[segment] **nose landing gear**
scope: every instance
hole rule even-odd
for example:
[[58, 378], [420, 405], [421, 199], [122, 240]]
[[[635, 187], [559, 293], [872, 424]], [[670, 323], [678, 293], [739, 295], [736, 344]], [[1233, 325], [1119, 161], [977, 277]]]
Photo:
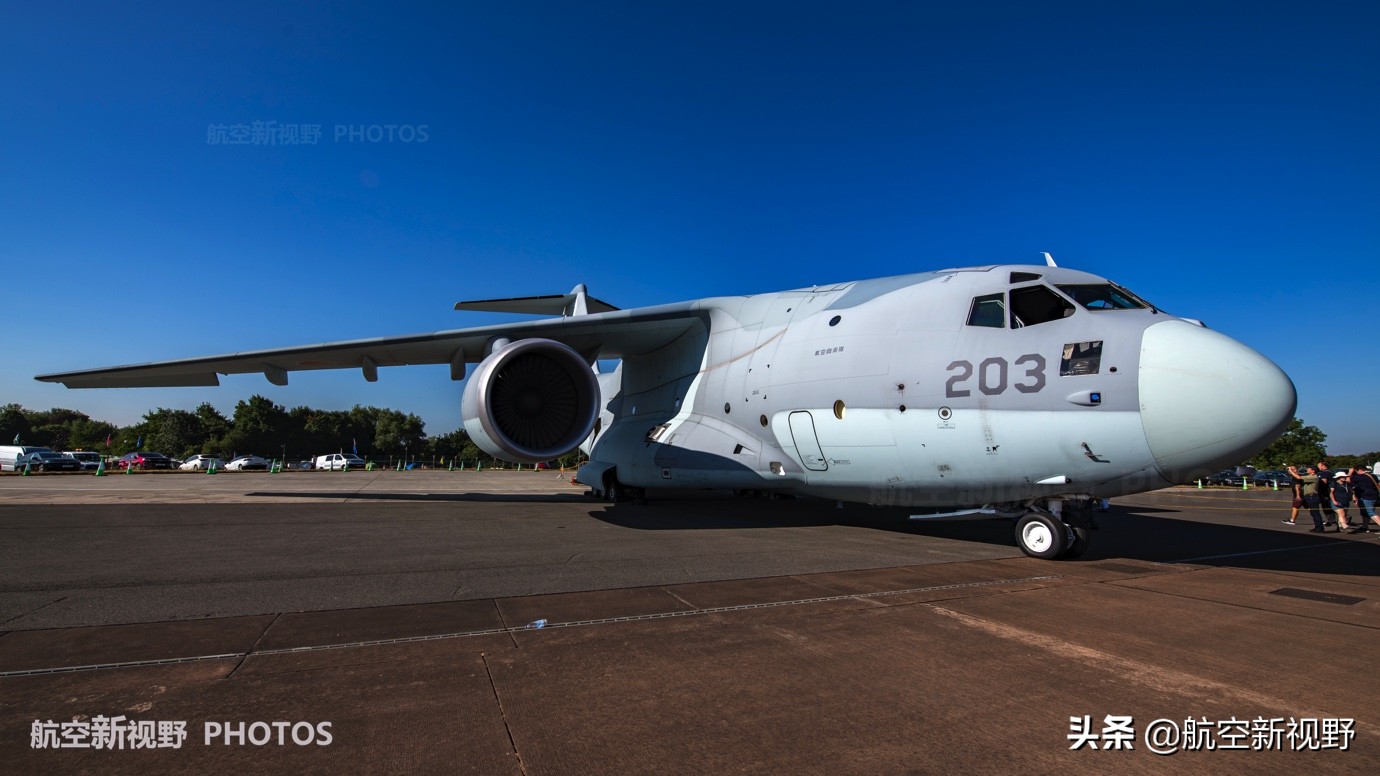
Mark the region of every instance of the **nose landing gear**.
[[1044, 559], [1066, 558], [1070, 559], [1080, 557], [1088, 548], [1090, 540], [1092, 501], [1068, 501], [1061, 499], [1046, 499], [1032, 505], [1027, 512], [1016, 521], [1015, 536], [1017, 545], [1029, 556]]

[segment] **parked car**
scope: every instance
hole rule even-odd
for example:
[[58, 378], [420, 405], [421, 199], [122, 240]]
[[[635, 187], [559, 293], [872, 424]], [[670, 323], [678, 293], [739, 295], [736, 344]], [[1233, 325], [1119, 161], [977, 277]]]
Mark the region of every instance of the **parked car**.
[[163, 454], [155, 452], [142, 453], [135, 452], [126, 454], [119, 459], [116, 464], [118, 468], [127, 469], [132, 467], [138, 469], [170, 469], [174, 468], [173, 460]]
[[17, 459], [30, 453], [46, 451], [51, 452], [50, 448], [39, 446], [0, 445], [0, 471], [18, 471], [23, 469], [22, 463], [16, 466]]
[[218, 457], [198, 454], [190, 457], [183, 462], [178, 468], [185, 471], [207, 470], [214, 464], [216, 469], [225, 469], [226, 463]]
[[288, 462], [286, 465], [287, 470], [311, 470], [314, 468], [314, 464], [312, 460], [303, 460], [299, 461]]
[[1253, 476], [1252, 480], [1254, 485], [1264, 487], [1272, 487], [1276, 485], [1281, 488], [1291, 487], [1291, 479], [1287, 472], [1271, 470], [1259, 471]]
[[102, 454], [91, 451], [66, 451], [62, 454], [76, 460], [80, 463], [83, 470], [94, 470], [98, 469], [102, 460]]
[[1238, 487], [1242, 484], [1243, 476], [1236, 473], [1235, 469], [1225, 469], [1203, 478], [1203, 483], [1207, 485], [1233, 485]]
[[32, 471], [48, 472], [53, 471], [80, 471], [82, 467], [80, 462], [75, 459], [50, 450], [28, 453], [18, 458], [16, 464], [18, 470], [22, 470], [27, 466]]
[[267, 459], [254, 455], [239, 456], [224, 464], [224, 468], [228, 471], [269, 470], [271, 462]]
[[366, 465], [365, 461], [355, 455], [338, 453], [319, 456], [315, 457], [312, 467], [316, 469], [337, 470], [345, 469], [347, 465], [351, 468], [363, 469]]

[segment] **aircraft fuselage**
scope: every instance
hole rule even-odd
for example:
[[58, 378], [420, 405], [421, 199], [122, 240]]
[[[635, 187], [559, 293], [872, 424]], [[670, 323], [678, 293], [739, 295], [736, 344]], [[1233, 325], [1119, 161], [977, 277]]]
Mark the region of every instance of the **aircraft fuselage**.
[[924, 506], [993, 504], [1067, 495], [1107, 497], [1159, 488], [1241, 460], [1289, 423], [1296, 402], [1292, 383], [1267, 359], [1222, 335], [1149, 306], [1095, 309], [1079, 303], [1061, 285], [1095, 298], [1109, 282], [1087, 273], [1052, 267], [999, 266], [928, 273], [743, 297], [712, 298], [697, 303], [707, 322], [650, 358], [626, 358], [617, 374], [604, 376], [604, 412], [582, 482], [612, 470], [621, 484], [638, 488], [727, 488], [789, 492], [871, 504]]

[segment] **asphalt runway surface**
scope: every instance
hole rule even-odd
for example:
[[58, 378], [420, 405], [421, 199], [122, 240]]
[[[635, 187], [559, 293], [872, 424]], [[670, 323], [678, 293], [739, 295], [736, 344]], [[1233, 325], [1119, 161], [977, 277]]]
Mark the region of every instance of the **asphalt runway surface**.
[[595, 503], [556, 472], [390, 472], [0, 476], [0, 751], [8, 771], [78, 773], [255, 772], [338, 773], [1108, 773], [1374, 773], [1380, 770], [1380, 540], [1282, 525], [1289, 496], [1271, 491], [1173, 489], [1117, 500], [1083, 559], [1052, 562], [1025, 558], [1014, 546], [1009, 521], [911, 522], [901, 512], [812, 501], [751, 501], [694, 493], [641, 506]]

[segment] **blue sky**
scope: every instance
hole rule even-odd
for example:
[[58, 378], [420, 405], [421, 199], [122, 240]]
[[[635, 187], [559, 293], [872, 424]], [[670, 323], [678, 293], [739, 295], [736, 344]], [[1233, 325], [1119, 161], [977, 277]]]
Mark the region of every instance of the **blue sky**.
[[[0, 71], [0, 248], [6, 316], [0, 403], [70, 408], [125, 425], [155, 406], [189, 408], [208, 400], [225, 411], [256, 392], [282, 404], [337, 408], [367, 403], [419, 413], [434, 434], [459, 426], [459, 390], [441, 366], [388, 369], [371, 385], [355, 373], [294, 374], [286, 389], [252, 376], [224, 378], [219, 389], [75, 391], [31, 380], [36, 373], [483, 324], [500, 318], [451, 310], [458, 299], [565, 292], [578, 281], [609, 302], [626, 307], [972, 264], [1034, 261], [1047, 249], [1064, 265], [1110, 276], [1169, 311], [1198, 318], [1275, 359], [1299, 386], [1299, 416], [1328, 433], [1331, 452], [1380, 450], [1379, 390], [1380, 126], [1380, 9], [1363, 3], [1053, 2], [330, 4], [27, 4], [7, 11]], [[321, 129], [315, 145], [212, 144], [214, 129], [258, 121]]]

